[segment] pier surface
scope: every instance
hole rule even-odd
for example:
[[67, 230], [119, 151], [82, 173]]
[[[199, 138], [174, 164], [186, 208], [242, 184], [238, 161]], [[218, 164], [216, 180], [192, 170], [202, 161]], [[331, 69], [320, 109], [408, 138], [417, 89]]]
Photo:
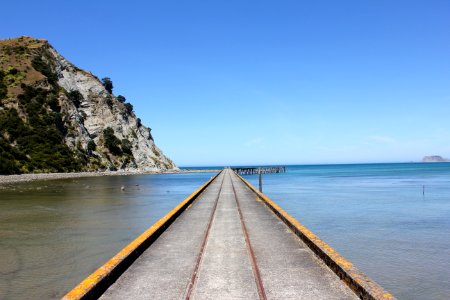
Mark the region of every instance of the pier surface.
[[106, 291], [100, 299], [359, 299], [353, 291], [310, 250], [267, 206], [262, 203], [254, 192], [248, 188], [242, 180], [230, 170], [226, 168], [199, 196], [187, 210], [183, 212], [135, 262]]

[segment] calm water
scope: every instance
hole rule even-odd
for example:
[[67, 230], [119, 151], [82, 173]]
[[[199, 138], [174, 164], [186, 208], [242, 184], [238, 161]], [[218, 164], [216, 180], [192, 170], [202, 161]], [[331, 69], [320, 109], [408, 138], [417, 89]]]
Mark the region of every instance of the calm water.
[[[450, 164], [374, 164], [364, 165], [293, 166], [288, 168], [288, 173], [263, 175], [264, 192], [341, 253], [364, 272], [401, 299], [450, 299]], [[213, 175], [209, 173], [100, 177], [19, 184], [0, 191], [0, 299], [45, 299], [58, 298], [73, 287]], [[257, 186], [257, 176], [246, 176], [253, 184]], [[126, 187], [125, 191], [119, 190], [122, 185]]]
[[[450, 299], [450, 162], [437, 164], [382, 164], [348, 165], [296, 166], [288, 168], [288, 173], [263, 175], [263, 191], [287, 211], [332, 246], [364, 272], [400, 299]], [[259, 180], [255, 176], [245, 176], [256, 187]], [[422, 194], [425, 185], [425, 195]]]
[[[115, 254], [128, 243], [159, 219], [213, 175], [209, 173], [198, 173], [194, 174], [179, 174], [99, 177], [16, 184], [0, 191], [0, 299], [58, 299]], [[123, 191], [119, 188], [123, 185], [127, 188]]]

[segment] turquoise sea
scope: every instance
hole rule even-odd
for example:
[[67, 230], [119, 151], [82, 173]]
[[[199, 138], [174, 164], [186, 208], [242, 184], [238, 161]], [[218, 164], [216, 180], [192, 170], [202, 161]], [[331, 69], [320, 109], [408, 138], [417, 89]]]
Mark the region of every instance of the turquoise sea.
[[[263, 191], [283, 208], [357, 266], [361, 270], [400, 299], [450, 299], [450, 163], [406, 163], [404, 164], [368, 164], [332, 165], [290, 166], [285, 174], [263, 174]], [[245, 176], [255, 187], [258, 183], [258, 177], [254, 176]]]
[[[286, 174], [263, 174], [263, 190], [267, 195], [376, 281], [400, 299], [450, 299], [450, 163], [424, 164], [403, 164], [378, 164], [289, 166]], [[179, 174], [95, 177], [13, 184], [0, 189], [0, 299], [58, 299], [211, 177], [213, 173]], [[258, 176], [245, 176], [257, 187]]]

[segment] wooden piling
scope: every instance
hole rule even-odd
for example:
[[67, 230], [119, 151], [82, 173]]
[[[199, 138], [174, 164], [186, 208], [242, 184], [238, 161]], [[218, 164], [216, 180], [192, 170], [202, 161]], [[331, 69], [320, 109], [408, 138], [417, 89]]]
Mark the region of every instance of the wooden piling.
[[259, 175], [259, 192], [262, 193], [262, 175], [260, 170]]

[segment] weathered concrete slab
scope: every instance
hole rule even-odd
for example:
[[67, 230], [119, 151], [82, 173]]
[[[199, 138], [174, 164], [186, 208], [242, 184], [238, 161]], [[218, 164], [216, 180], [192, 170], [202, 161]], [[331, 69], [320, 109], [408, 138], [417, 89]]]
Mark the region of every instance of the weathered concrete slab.
[[[104, 294], [100, 299], [185, 299], [189, 284], [193, 283], [190, 299], [260, 299], [255, 278], [255, 267], [251, 262], [249, 246], [245, 239], [237, 205], [238, 201], [256, 259], [256, 267], [260, 272], [265, 295], [269, 299], [359, 299], [327, 266], [326, 267], [284, 223], [280, 221], [232, 171], [226, 169], [205, 191], [188, 210], [183, 213]], [[206, 228], [211, 220], [211, 226], [205, 243]], [[217, 206], [214, 213], [216, 198]], [[193, 277], [194, 271], [199, 272]]]
[[231, 184], [231, 177], [227, 171], [225, 177], [222, 192], [205, 252], [199, 271], [199, 276], [194, 289], [193, 295], [193, 299], [258, 299], [258, 293], [249, 258], [236, 204], [233, 190]]
[[219, 192], [224, 174], [223, 172], [176, 221], [160, 236], [156, 242], [149, 247], [128, 269], [103, 295], [100, 299], [182, 299], [192, 274], [199, 250], [216, 197]]
[[271, 211], [259, 200], [255, 193], [248, 189], [241, 180], [232, 174], [236, 192], [255, 254], [266, 293], [268, 299], [359, 299], [327, 266], [323, 264], [299, 238]]

